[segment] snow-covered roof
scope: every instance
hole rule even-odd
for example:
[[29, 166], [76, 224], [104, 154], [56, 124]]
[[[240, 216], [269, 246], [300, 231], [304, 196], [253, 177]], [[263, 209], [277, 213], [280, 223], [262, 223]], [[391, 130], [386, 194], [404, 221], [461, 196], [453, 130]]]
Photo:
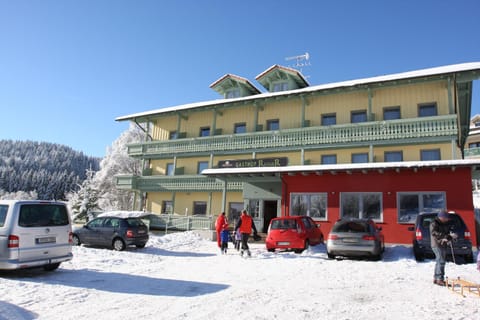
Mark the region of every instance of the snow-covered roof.
[[208, 101], [197, 102], [170, 107], [166, 107], [149, 111], [142, 112], [119, 117], [114, 120], [118, 121], [124, 121], [158, 114], [204, 107], [212, 106], [224, 103], [228, 103], [266, 98], [280, 96], [286, 96], [294, 94], [314, 92], [317, 91], [371, 84], [375, 83], [393, 81], [445, 74], [451, 73], [480, 70], [480, 62], [471, 62], [469, 63], [456, 64], [419, 70], [380, 76], [332, 83], [308, 87], [300, 89], [285, 91], [264, 93], [252, 96], [243, 97], [232, 99], [219, 99]]
[[408, 169], [421, 168], [448, 167], [470, 166], [471, 167], [480, 166], [480, 159], [470, 159], [468, 160], [448, 160], [426, 161], [413, 161], [391, 162], [359, 163], [320, 165], [301, 165], [293, 166], [271, 167], [228, 168], [206, 169], [202, 171], [202, 175], [235, 175], [248, 174], [252, 175], [259, 174], [289, 173], [304, 172], [343, 171], [366, 170]]
[[111, 211], [103, 212], [97, 216], [100, 217], [108, 217], [127, 218], [137, 218], [146, 217], [153, 214], [152, 212], [136, 211], [122, 211], [118, 210], [120, 211]]

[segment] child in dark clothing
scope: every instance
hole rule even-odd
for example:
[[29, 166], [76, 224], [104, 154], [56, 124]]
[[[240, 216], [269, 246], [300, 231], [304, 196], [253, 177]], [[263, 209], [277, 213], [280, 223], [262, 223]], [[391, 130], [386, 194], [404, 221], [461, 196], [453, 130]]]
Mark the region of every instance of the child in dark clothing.
[[222, 227], [221, 236], [221, 253], [226, 255], [228, 247], [228, 242], [230, 237], [230, 233], [228, 229], [228, 225], [226, 222]]

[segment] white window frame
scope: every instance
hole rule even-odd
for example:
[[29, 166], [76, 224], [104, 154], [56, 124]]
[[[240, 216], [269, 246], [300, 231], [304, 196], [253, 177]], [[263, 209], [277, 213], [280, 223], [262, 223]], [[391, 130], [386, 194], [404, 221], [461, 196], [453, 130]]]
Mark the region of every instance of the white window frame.
[[[351, 197], [352, 196], [357, 197], [358, 203], [358, 215], [350, 215], [346, 217], [359, 218], [370, 218], [376, 222], [383, 222], [383, 196], [382, 192], [340, 192], [340, 218], [344, 218], [344, 212], [345, 206], [344, 201], [347, 196]], [[379, 200], [379, 217], [377, 218], [366, 216], [365, 211], [365, 196], [378, 196]]]
[[[397, 192], [397, 222], [401, 224], [411, 224], [415, 222], [417, 215], [421, 212], [437, 212], [443, 209], [447, 208], [446, 191], [422, 191], [420, 192], [410, 191], [408, 192]], [[401, 212], [408, 209], [402, 209], [402, 203], [401, 196], [417, 196], [418, 208], [415, 209], [408, 212]], [[441, 206], [433, 207], [426, 208], [425, 197], [431, 195], [439, 195], [443, 197], [443, 203]]]
[[[295, 215], [308, 216], [315, 220], [324, 221], [328, 220], [328, 193], [290, 193], [290, 207], [289, 211], [291, 215]], [[300, 205], [305, 207], [302, 209], [295, 209], [294, 206], [297, 199], [301, 201]], [[318, 201], [320, 205], [316, 205], [311, 199], [315, 197], [320, 197], [319, 201]]]

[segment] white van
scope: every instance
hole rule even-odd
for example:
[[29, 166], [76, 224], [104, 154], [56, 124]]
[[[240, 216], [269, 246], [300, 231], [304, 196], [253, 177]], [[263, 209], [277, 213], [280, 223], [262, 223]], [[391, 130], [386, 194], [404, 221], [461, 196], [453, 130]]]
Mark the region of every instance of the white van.
[[69, 213], [65, 204], [61, 202], [34, 200], [0, 200], [0, 269], [6, 270], [37, 267], [42, 267], [48, 271], [57, 269], [61, 262], [72, 260], [72, 227]]

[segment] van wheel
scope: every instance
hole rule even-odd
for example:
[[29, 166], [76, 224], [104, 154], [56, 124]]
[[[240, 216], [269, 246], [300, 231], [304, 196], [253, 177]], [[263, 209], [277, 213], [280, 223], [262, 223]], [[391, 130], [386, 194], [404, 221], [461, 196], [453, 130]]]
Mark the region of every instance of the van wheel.
[[54, 264], [49, 264], [44, 266], [43, 269], [46, 271], [53, 271], [57, 269], [59, 267], [60, 263], [52, 263]]
[[74, 246], [78, 246], [81, 245], [81, 242], [78, 236], [77, 235], [73, 235], [72, 238], [72, 242]]
[[123, 251], [125, 248], [126, 247], [125, 244], [121, 238], [115, 238], [113, 242], [113, 249], [117, 251]]

